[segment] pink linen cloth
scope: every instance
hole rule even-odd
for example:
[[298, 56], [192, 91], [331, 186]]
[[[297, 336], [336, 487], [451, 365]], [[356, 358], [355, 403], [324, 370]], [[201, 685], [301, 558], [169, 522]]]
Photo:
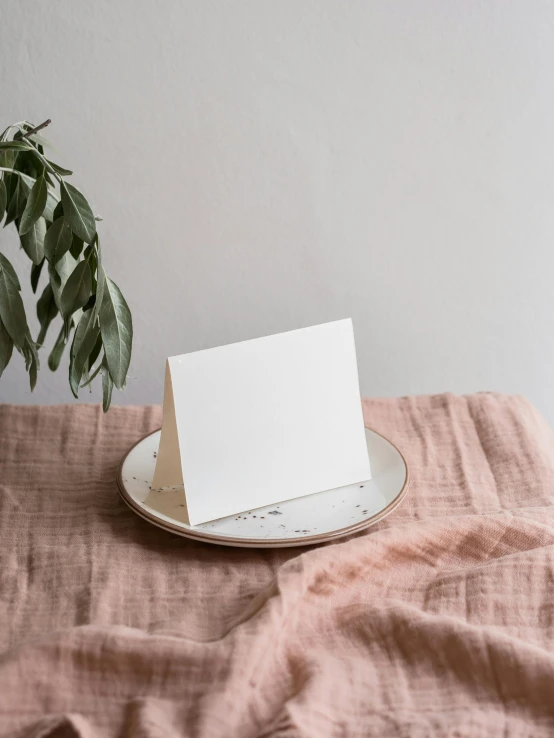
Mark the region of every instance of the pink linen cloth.
[[159, 407], [115, 408], [105, 417], [98, 406], [0, 407], [0, 737], [5, 738], [123, 738], [285, 738], [422, 736], [554, 736], [554, 440], [549, 428], [525, 399], [491, 394], [462, 397], [450, 395], [364, 401], [365, 423], [391, 439], [405, 453], [412, 481], [405, 502], [382, 523], [348, 539], [314, 547], [276, 550], [233, 549], [189, 541], [151, 526], [128, 510], [118, 496], [115, 479], [121, 455], [138, 439], [160, 425]]

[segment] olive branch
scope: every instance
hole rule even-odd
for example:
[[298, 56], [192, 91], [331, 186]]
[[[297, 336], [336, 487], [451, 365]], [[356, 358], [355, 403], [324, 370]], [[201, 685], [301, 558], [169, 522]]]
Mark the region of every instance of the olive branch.
[[24, 121], [9, 126], [0, 136], [0, 223], [13, 224], [18, 232], [21, 246], [32, 263], [30, 277], [32, 289], [35, 294], [44, 268], [48, 278], [36, 305], [40, 329], [36, 340], [31, 337], [21, 293], [21, 286], [15, 270], [8, 258], [0, 251], [0, 377], [12, 358], [14, 346], [24, 359], [32, 391], [36, 385], [39, 366], [39, 352], [51, 323], [59, 317], [61, 324], [58, 336], [48, 358], [48, 366], [54, 372], [59, 366], [65, 347], [70, 344], [69, 367], [69, 385], [74, 396], [78, 397], [79, 389], [89, 385], [98, 374], [102, 374], [103, 408], [106, 413], [110, 405], [113, 387], [124, 388], [131, 356], [133, 330], [130, 310], [119, 288], [104, 272], [97, 223], [101, 218], [95, 217], [84, 195], [65, 179], [73, 173], [45, 157], [45, 141], [38, 133], [52, 121], [47, 120], [37, 126]]

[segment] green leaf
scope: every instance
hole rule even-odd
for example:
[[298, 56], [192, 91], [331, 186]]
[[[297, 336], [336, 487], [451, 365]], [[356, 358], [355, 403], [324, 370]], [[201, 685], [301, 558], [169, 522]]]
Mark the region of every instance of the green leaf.
[[[0, 151], [0, 171], [5, 172], [4, 177], [11, 177], [15, 180], [23, 180], [27, 185], [30, 190], [37, 180], [37, 178], [23, 172], [18, 169], [14, 169], [13, 166], [4, 166], [2, 163], [2, 154]], [[15, 183], [14, 186], [15, 189]]]
[[33, 391], [36, 385], [39, 366], [39, 361], [37, 349], [31, 337], [29, 330], [27, 329], [25, 340], [22, 348], [18, 349], [25, 359], [25, 367], [29, 374], [31, 391]]
[[123, 296], [117, 285], [110, 278], [105, 277], [104, 295], [100, 311], [100, 318], [101, 332], [107, 364], [113, 382], [119, 390], [124, 386], [131, 356], [133, 331], [131, 313]]
[[54, 264], [61, 259], [70, 248], [72, 244], [73, 235], [69, 226], [63, 215], [56, 219], [48, 229], [44, 241], [44, 253], [49, 262]]
[[19, 151], [18, 156], [19, 158], [23, 157], [24, 166], [19, 166], [18, 168], [37, 178], [44, 173], [53, 175], [59, 178], [55, 169], [44, 155], [44, 148], [40, 143], [36, 146], [31, 146], [27, 151]]
[[43, 215], [46, 221], [51, 222], [56, 219], [54, 217], [54, 212], [58, 202], [57, 198], [49, 187], [47, 196], [47, 200]]
[[21, 286], [18, 278], [14, 268], [9, 260], [0, 252], [0, 270], [6, 270], [7, 274], [19, 292], [21, 290]]
[[67, 318], [79, 308], [83, 307], [87, 302], [90, 296], [92, 288], [92, 281], [90, 269], [88, 261], [84, 260], [79, 262], [72, 273], [67, 280], [60, 297], [60, 311], [63, 317]]
[[44, 342], [49, 325], [59, 312], [55, 300], [51, 284], [49, 282], [44, 289], [42, 294], [37, 303], [37, 315], [41, 328], [36, 343], [41, 346]]
[[36, 293], [37, 288], [41, 273], [43, 267], [45, 262], [45, 258], [37, 265], [33, 264], [31, 270], [31, 284], [33, 293]]
[[33, 391], [36, 385], [39, 366], [39, 359], [37, 349], [29, 333], [27, 334], [24, 348], [24, 352], [26, 363], [26, 368], [29, 373], [30, 386], [31, 391]]
[[[95, 345], [86, 362], [82, 378], [86, 381], [80, 386], [82, 387], [87, 386], [100, 371], [100, 365], [97, 366], [94, 371], [91, 379], [90, 373], [99, 355], [102, 348], [102, 344], [101, 335], [99, 334]], [[98, 331], [100, 331], [99, 325], [98, 327]]]
[[28, 197], [24, 212], [23, 212], [19, 228], [19, 234], [22, 236], [29, 232], [33, 226], [43, 214], [47, 200], [48, 186], [45, 178], [43, 174], [35, 183], [32, 188]]
[[46, 223], [44, 218], [40, 217], [32, 226], [28, 232], [21, 236], [21, 244], [25, 252], [35, 265], [38, 265], [44, 257], [44, 240], [46, 232]]
[[105, 414], [110, 407], [113, 387], [113, 382], [110, 373], [106, 364], [106, 358], [105, 356], [102, 365], [102, 378], [103, 400], [103, 410]]
[[44, 166], [39, 157], [38, 152], [33, 148], [28, 149], [30, 150], [17, 152], [16, 156], [17, 156], [14, 166], [16, 170], [24, 173], [35, 180], [41, 177], [44, 171]]
[[13, 346], [13, 341], [1, 320], [0, 321], [0, 377], [2, 376], [3, 372], [8, 365], [12, 356]]
[[87, 201], [80, 191], [71, 185], [62, 181], [60, 186], [61, 196], [65, 216], [73, 232], [87, 244], [91, 244], [96, 232], [96, 225], [92, 211]]
[[25, 208], [29, 187], [23, 180], [18, 179], [13, 194], [10, 199], [7, 211], [6, 219], [4, 223], [4, 228], [21, 216]]
[[73, 234], [72, 243], [70, 248], [70, 252], [72, 256], [76, 259], [78, 259], [83, 250], [84, 243], [82, 239]]
[[0, 150], [0, 166], [9, 168], [13, 168], [17, 154], [16, 152], [8, 150]]
[[100, 351], [102, 348], [102, 342], [101, 337], [102, 336], [98, 335], [96, 344], [93, 349], [88, 359], [88, 365], [87, 369], [90, 371], [95, 362], [99, 355]]
[[73, 174], [73, 172], [62, 167], [58, 165], [50, 160], [47, 160], [49, 165], [53, 168], [56, 173], [62, 176], [69, 176]]
[[20, 179], [17, 203], [17, 218], [21, 217], [25, 209], [28, 197], [31, 189], [28, 183], [24, 180]]
[[99, 327], [95, 325], [92, 310], [84, 312], [75, 330], [73, 342], [71, 348], [71, 353], [69, 373], [69, 381], [71, 389], [75, 397], [78, 398], [78, 391], [80, 383], [87, 366], [87, 361], [95, 347], [100, 331]]
[[22, 348], [17, 350], [21, 353], [25, 360], [25, 368], [27, 372], [31, 366], [32, 360], [32, 355], [27, 339], [27, 334], [26, 336]]
[[25, 142], [21, 141], [13, 141], [4, 141], [0, 142], [0, 151], [12, 150], [16, 151], [23, 150], [33, 150], [33, 147], [29, 144]]
[[51, 352], [48, 359], [48, 365], [51, 371], [56, 371], [59, 366], [66, 344], [66, 343], [63, 325], [62, 327]]
[[17, 212], [18, 199], [20, 180], [18, 179], [16, 183], [15, 189], [11, 195], [11, 198], [8, 192], [8, 203], [6, 217], [4, 224], [4, 228], [5, 227], [14, 221], [18, 217]]
[[[51, 144], [50, 141], [40, 134], [38, 132], [27, 137], [29, 141], [30, 140], [37, 144], [38, 150], [39, 148], [40, 153], [43, 153], [43, 148], [46, 147], [51, 148]], [[51, 164], [51, 162], [48, 163]]]
[[80, 308], [73, 313], [70, 317], [64, 319], [64, 327], [66, 334], [66, 340], [68, 340], [70, 333], [72, 328], [78, 325], [83, 313], [83, 309]]
[[3, 179], [0, 182], [0, 222], [3, 218], [6, 210], [7, 202], [7, 191], [6, 186]]
[[[81, 386], [81, 388], [83, 388], [89, 386], [99, 373], [104, 365], [104, 357], [102, 361], [102, 362], [99, 363], [92, 373]], [[89, 363], [90, 365], [90, 360]], [[90, 367], [89, 370], [90, 372]]]
[[[8, 207], [17, 185], [19, 179], [19, 175], [16, 170], [9, 168], [2, 168], [3, 174], [3, 178], [5, 182], [7, 191], [7, 207]], [[0, 151], [0, 161], [2, 157], [2, 153]], [[5, 155], [10, 152], [4, 152]]]
[[9, 335], [18, 349], [22, 349], [25, 343], [26, 335], [28, 328], [23, 303], [17, 287], [13, 282], [12, 278], [4, 268], [0, 268], [0, 317]]
[[98, 236], [96, 241], [97, 249], [97, 270], [96, 301], [94, 308], [94, 318], [98, 317], [102, 306], [105, 289], [106, 276], [102, 264], [102, 260], [100, 242]]
[[82, 311], [84, 312], [94, 307], [96, 300], [96, 295], [92, 293], [87, 301], [87, 303], [83, 306]]
[[92, 244], [86, 247], [83, 254], [83, 258], [89, 263], [91, 270], [92, 275], [94, 275], [97, 269], [97, 257], [95, 245], [96, 236]]
[[57, 202], [57, 203], [53, 212], [53, 221], [57, 220], [59, 218], [64, 214], [63, 211], [63, 205], [61, 201]]
[[[11, 191], [12, 195], [18, 182], [22, 180], [29, 190], [35, 184], [36, 179], [18, 170], [6, 167], [0, 167], [0, 170], [4, 171], [10, 179], [10, 187], [7, 187], [8, 191], [8, 202], [11, 202], [10, 189], [12, 180], [13, 182], [13, 190]], [[58, 204], [61, 206], [53, 190], [49, 188], [47, 194], [47, 200], [43, 215], [46, 220], [51, 222], [51, 221], [55, 220], [54, 213]]]
[[75, 268], [77, 263], [68, 251], [55, 265], [50, 264], [48, 265], [49, 277], [58, 309], [60, 309], [61, 299], [61, 294], [66, 284], [69, 277]]

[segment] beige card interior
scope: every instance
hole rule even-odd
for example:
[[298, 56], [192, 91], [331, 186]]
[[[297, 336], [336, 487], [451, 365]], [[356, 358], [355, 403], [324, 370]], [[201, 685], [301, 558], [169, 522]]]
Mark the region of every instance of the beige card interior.
[[[181, 457], [177, 429], [171, 374], [168, 360], [166, 362], [163, 409], [163, 421], [155, 471], [152, 483], [153, 490], [164, 487], [184, 485], [181, 462]], [[188, 523], [188, 513], [186, 509], [186, 515]]]

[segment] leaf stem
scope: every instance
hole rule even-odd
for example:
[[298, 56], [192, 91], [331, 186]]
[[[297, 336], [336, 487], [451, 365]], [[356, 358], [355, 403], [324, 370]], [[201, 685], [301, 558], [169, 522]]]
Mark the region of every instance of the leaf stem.
[[22, 138], [27, 138], [41, 130], [46, 127], [51, 123], [51, 119], [48, 119], [42, 123], [34, 128], [33, 128], [24, 134], [23, 134]]

